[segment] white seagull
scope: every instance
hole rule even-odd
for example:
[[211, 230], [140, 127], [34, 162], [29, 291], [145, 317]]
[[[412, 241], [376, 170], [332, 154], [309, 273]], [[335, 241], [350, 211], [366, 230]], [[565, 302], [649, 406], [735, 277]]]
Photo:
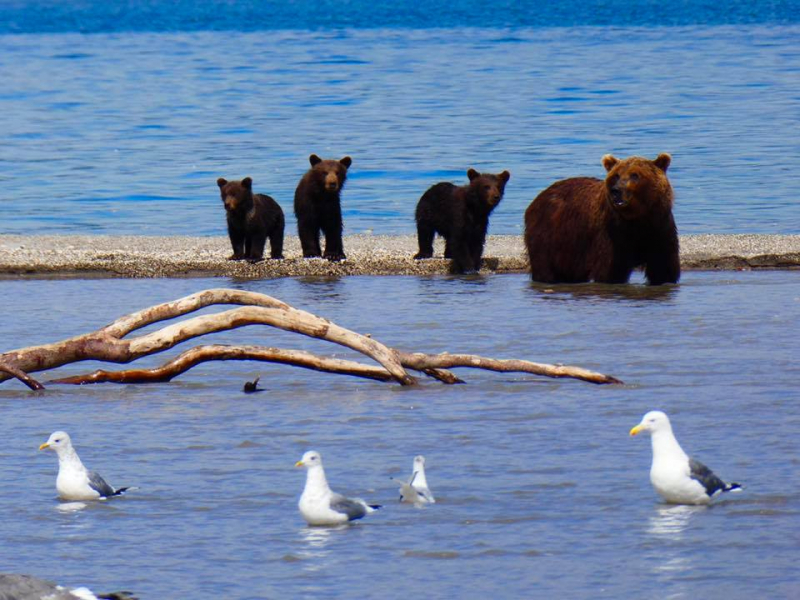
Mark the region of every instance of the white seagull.
[[335, 526], [359, 519], [382, 507], [379, 505], [369, 505], [361, 499], [353, 498], [348, 498], [331, 490], [328, 484], [322, 464], [321, 455], [315, 451], [307, 451], [295, 466], [306, 468], [307, 472], [306, 484], [298, 504], [301, 515], [310, 526]]
[[408, 481], [404, 482], [394, 479], [400, 483], [400, 502], [419, 504], [435, 503], [435, 499], [428, 487], [425, 472], [425, 459], [422, 455], [414, 456], [412, 473]]
[[742, 487], [737, 483], [725, 483], [703, 464], [687, 455], [680, 446], [673, 433], [669, 419], [665, 413], [660, 411], [651, 411], [644, 415], [641, 422], [630, 430], [630, 435], [634, 436], [643, 431], [651, 433], [653, 459], [650, 474], [651, 483], [658, 494], [668, 503], [697, 505], [710, 503], [712, 498], [720, 492], [738, 490]]
[[40, 445], [39, 450], [51, 449], [56, 452], [59, 460], [59, 469], [56, 484], [57, 493], [61, 499], [74, 501], [103, 499], [122, 494], [129, 488], [125, 487], [116, 489], [109, 485], [100, 475], [93, 471], [88, 471], [82, 463], [72, 445], [70, 437], [66, 432], [58, 431], [52, 434], [46, 442]]

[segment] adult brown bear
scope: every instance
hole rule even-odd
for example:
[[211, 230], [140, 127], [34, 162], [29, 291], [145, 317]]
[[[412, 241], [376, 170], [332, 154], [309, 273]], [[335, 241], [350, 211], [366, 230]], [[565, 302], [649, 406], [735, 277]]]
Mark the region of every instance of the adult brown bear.
[[672, 157], [664, 152], [653, 161], [639, 156], [621, 160], [609, 155], [603, 157], [602, 162], [607, 172], [605, 180], [584, 177], [567, 179], [555, 183], [540, 193], [527, 209], [525, 215], [525, 241], [529, 257], [532, 280], [544, 282], [583, 282], [626, 283], [634, 269], [643, 267], [648, 283], [654, 285], [678, 282], [680, 275], [678, 234], [673, 216], [673, 191], [666, 174]]

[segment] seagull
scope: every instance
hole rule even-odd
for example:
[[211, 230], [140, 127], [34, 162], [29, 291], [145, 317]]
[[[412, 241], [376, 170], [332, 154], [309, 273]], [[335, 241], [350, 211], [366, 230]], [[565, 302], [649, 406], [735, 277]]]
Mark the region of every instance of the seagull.
[[298, 504], [301, 515], [310, 526], [335, 526], [359, 519], [382, 507], [379, 505], [369, 505], [361, 499], [353, 498], [348, 498], [332, 491], [328, 484], [323, 467], [320, 453], [315, 451], [307, 451], [295, 467], [306, 467], [307, 473], [306, 484]]
[[425, 462], [424, 456], [419, 455], [414, 458], [413, 463], [412, 474], [407, 482], [400, 481], [401, 486], [399, 491], [401, 502], [418, 504], [435, 503], [435, 499], [428, 487], [424, 468]]
[[128, 487], [116, 489], [111, 486], [98, 474], [85, 468], [73, 447], [70, 436], [66, 432], [59, 431], [52, 433], [47, 442], [40, 445], [39, 450], [52, 449], [58, 455], [59, 463], [59, 470], [56, 482], [56, 487], [59, 497], [64, 500], [88, 500], [103, 499], [119, 495], [129, 489]]
[[0, 574], [0, 599], [7, 600], [138, 600], [128, 592], [117, 592], [106, 594], [95, 594], [85, 587], [69, 589], [48, 581], [27, 575], [17, 574]]
[[669, 419], [665, 413], [660, 411], [651, 411], [644, 415], [641, 422], [630, 430], [630, 435], [634, 436], [645, 430], [651, 434], [653, 458], [650, 474], [651, 483], [657, 492], [667, 503], [697, 505], [708, 504], [717, 493], [742, 489], [739, 483], [725, 483], [703, 464], [687, 455], [674, 437]]

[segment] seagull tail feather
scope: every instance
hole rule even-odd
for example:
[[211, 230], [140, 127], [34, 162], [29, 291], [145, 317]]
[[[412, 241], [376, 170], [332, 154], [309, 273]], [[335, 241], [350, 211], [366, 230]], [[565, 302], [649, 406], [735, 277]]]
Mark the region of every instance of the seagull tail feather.
[[735, 491], [740, 491], [744, 488], [741, 484], [737, 483], [733, 482], [735, 483], [727, 483], [725, 484], [725, 488], [723, 490], [724, 492]]

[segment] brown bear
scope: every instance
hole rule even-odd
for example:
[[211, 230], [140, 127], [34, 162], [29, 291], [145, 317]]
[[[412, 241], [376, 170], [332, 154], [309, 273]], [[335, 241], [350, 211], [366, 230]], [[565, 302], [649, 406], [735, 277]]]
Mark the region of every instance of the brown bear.
[[437, 183], [427, 190], [419, 200], [415, 214], [417, 225], [419, 252], [413, 257], [418, 260], [433, 257], [433, 243], [436, 232], [445, 239], [444, 257], [452, 259], [450, 272], [458, 274], [479, 270], [487, 231], [490, 214], [502, 199], [505, 186], [511, 175], [507, 170], [497, 175], [486, 173], [482, 174], [471, 168], [467, 171], [469, 184], [460, 187], [448, 182]]
[[[302, 177], [295, 191], [294, 207], [303, 255], [306, 258], [322, 256], [333, 262], [346, 259], [343, 249], [342, 232], [343, 227], [340, 200], [340, 194], [346, 180], [347, 170], [353, 162], [349, 155], [339, 160], [323, 160], [315, 154], [311, 154], [309, 160], [311, 167]], [[325, 251], [322, 255], [319, 241], [320, 231], [325, 234]]]
[[643, 267], [648, 284], [655, 285], [678, 282], [680, 274], [678, 234], [673, 216], [673, 191], [666, 175], [672, 157], [664, 152], [653, 161], [639, 156], [621, 160], [609, 155], [603, 157], [602, 162], [607, 172], [606, 180], [584, 177], [567, 179], [555, 183], [539, 194], [525, 211], [525, 241], [529, 257], [532, 280], [544, 282], [581, 282], [626, 283], [635, 268]]
[[239, 181], [228, 181], [223, 178], [218, 178], [217, 183], [226, 212], [229, 237], [231, 242], [233, 253], [228, 260], [237, 260], [262, 261], [266, 240], [270, 238], [271, 258], [282, 259], [285, 220], [283, 211], [274, 199], [266, 195], [252, 193], [252, 179], [247, 177]]

